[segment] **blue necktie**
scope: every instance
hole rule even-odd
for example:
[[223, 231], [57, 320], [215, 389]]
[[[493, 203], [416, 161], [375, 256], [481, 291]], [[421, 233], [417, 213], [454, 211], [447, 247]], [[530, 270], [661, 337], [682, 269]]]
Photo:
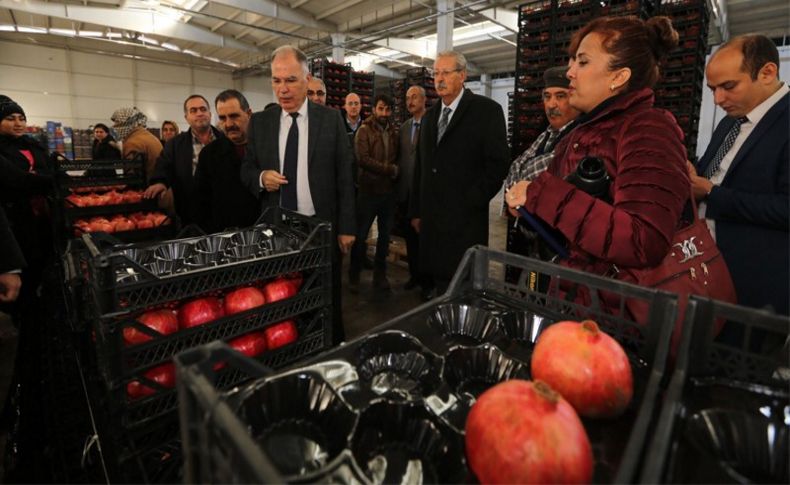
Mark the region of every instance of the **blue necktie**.
[[749, 121], [747, 117], [738, 117], [735, 121], [718, 150], [709, 164], [705, 172], [705, 177], [709, 179], [718, 172], [723, 159], [731, 149], [739, 133], [742, 124]]
[[281, 186], [281, 206], [286, 209], [297, 211], [298, 207], [297, 196], [297, 177], [298, 157], [299, 135], [297, 122], [298, 112], [290, 113], [292, 119], [292, 123], [287, 136], [283, 167], [283, 175], [287, 179], [288, 183]]

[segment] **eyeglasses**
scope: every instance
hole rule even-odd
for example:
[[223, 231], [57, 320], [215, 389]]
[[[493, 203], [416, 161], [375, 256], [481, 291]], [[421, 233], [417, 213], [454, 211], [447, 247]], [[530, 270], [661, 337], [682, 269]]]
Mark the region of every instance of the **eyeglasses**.
[[321, 90], [317, 91], [308, 90], [307, 93], [308, 96], [314, 96], [316, 95], [321, 97], [326, 95], [326, 92], [322, 91]]
[[445, 70], [431, 70], [429, 71], [433, 77], [444, 77], [448, 76], [453, 73], [462, 71], [462, 69], [455, 68], [457, 69]]

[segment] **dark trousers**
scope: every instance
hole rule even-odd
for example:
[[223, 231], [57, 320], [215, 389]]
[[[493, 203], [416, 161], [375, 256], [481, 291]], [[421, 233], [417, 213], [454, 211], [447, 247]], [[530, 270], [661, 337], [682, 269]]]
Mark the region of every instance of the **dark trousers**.
[[390, 235], [394, 219], [395, 209], [395, 194], [368, 194], [359, 192], [356, 206], [357, 214], [357, 236], [351, 252], [351, 256], [349, 272], [353, 274], [359, 274], [362, 268], [363, 260], [365, 256], [366, 238], [374, 220], [378, 218], [378, 235], [374, 265], [374, 270], [383, 271], [386, 267], [386, 258], [388, 254]]
[[331, 274], [332, 294], [332, 345], [336, 346], [345, 340], [345, 333], [342, 315], [342, 308], [341, 271], [343, 255], [339, 248], [337, 240], [336, 234], [333, 230], [333, 239], [332, 243], [334, 247], [332, 254]]
[[425, 277], [421, 272], [419, 266], [419, 235], [414, 229], [408, 216], [408, 202], [400, 201], [397, 206], [398, 218], [397, 224], [399, 231], [405, 240], [407, 251], [407, 257], [410, 279], [422, 285], [425, 281]]

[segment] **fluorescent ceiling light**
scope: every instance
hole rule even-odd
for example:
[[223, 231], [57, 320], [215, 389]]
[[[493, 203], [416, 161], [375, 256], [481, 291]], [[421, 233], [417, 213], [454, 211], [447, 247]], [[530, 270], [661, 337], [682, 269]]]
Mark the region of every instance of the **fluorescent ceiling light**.
[[48, 29], [50, 34], [60, 35], [65, 36], [69, 36], [73, 37], [77, 34], [75, 30], [71, 29], [49, 28], [51, 29]]
[[77, 35], [81, 37], [102, 37], [104, 34], [102, 32], [94, 31], [86, 31], [80, 30]]
[[181, 51], [181, 48], [173, 44], [172, 44], [166, 42], [162, 42], [160, 46], [166, 49], [176, 51]]
[[137, 38], [141, 41], [148, 44], [159, 45], [160, 43], [159, 41], [151, 38], [149, 38], [143, 35], [141, 35]]
[[33, 27], [17, 26], [17, 30], [18, 32], [27, 33], [45, 33], [47, 32], [47, 28]]
[[124, 34], [120, 33], [112, 32], [108, 32], [105, 34], [107, 38], [113, 39], [122, 38]]
[[13, 25], [0, 25], [0, 31], [16, 31], [16, 27]]

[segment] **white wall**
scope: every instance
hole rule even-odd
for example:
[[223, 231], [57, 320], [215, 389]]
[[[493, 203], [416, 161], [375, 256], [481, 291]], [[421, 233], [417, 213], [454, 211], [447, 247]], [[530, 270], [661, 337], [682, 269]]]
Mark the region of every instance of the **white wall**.
[[[501, 105], [506, 118], [507, 120], [508, 108], [508, 98], [507, 94], [514, 91], [515, 82], [515, 78], [503, 78], [491, 80], [491, 93], [489, 97]], [[465, 83], [467, 84], [464, 85], [476, 94], [483, 95], [484, 93], [484, 85], [479, 81]]]
[[165, 119], [175, 120], [183, 130], [186, 126], [182, 108], [183, 100], [192, 93], [202, 94], [212, 103], [215, 96], [224, 89], [233, 88], [240, 90], [248, 99], [254, 112], [262, 110], [264, 105], [273, 99], [269, 77], [256, 77], [234, 80], [228, 71], [217, 71], [97, 54], [91, 54], [62, 49], [0, 41], [0, 94], [5, 94], [19, 103], [26, 112], [28, 123], [43, 126], [48, 120], [61, 122], [74, 128], [85, 128], [98, 122], [110, 124], [110, 115], [119, 107], [136, 106], [148, 116], [148, 127], [159, 127]]
[[[698, 133], [697, 150], [697, 156], [701, 157], [708, 145], [713, 132], [716, 126], [726, 114], [723, 110], [715, 105], [711, 91], [704, 85], [703, 92]], [[780, 79], [786, 83], [790, 80], [790, 46], [778, 46], [780, 61]], [[706, 58], [706, 66], [710, 57]]]

